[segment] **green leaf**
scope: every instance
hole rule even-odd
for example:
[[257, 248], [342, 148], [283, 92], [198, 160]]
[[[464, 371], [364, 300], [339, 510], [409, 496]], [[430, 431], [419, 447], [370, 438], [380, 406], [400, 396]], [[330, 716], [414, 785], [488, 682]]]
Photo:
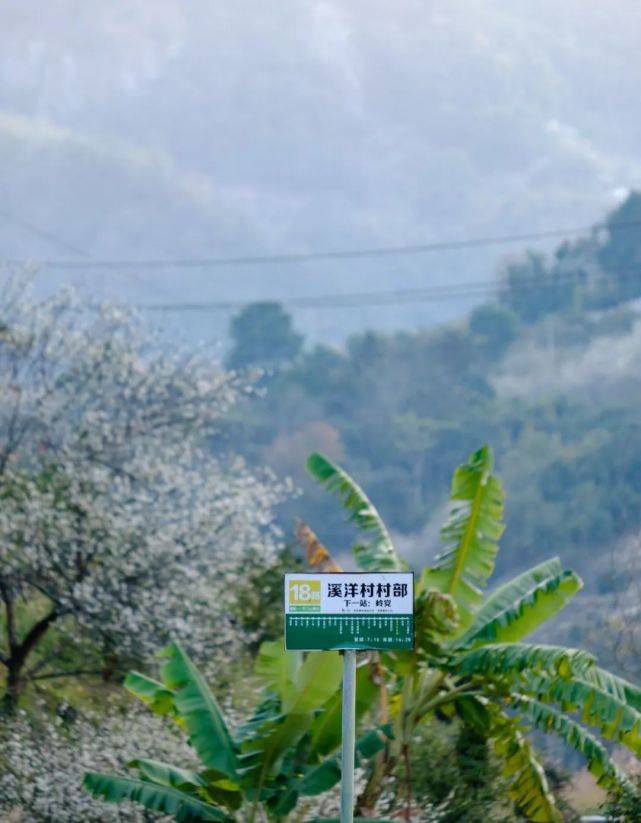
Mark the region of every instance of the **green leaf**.
[[577, 674], [583, 674], [594, 665], [594, 658], [586, 652], [574, 649], [547, 645], [535, 645], [519, 643], [504, 643], [502, 644], [489, 644], [464, 653], [451, 664], [451, 670], [457, 674], [474, 675], [509, 675], [538, 672], [559, 675], [558, 679], [562, 681]]
[[227, 779], [222, 779], [207, 784], [201, 792], [206, 799], [214, 803], [225, 807], [233, 811], [237, 810], [242, 806], [243, 800], [243, 796], [239, 785], [234, 782]]
[[83, 787], [92, 795], [101, 797], [108, 802], [116, 803], [126, 800], [135, 802], [152, 811], [174, 816], [178, 823], [201, 823], [205, 821], [230, 821], [229, 816], [221, 810], [177, 789], [152, 783], [148, 781], [136, 780], [110, 775], [90, 772], [84, 775]]
[[246, 781], [261, 789], [286, 754], [302, 737], [309, 730], [317, 710], [323, 707], [337, 692], [342, 676], [342, 667], [339, 655], [333, 651], [308, 653], [302, 666], [298, 669], [290, 694], [282, 704], [280, 716], [268, 718], [264, 725], [255, 727], [252, 734], [243, 741], [241, 760]]
[[196, 773], [154, 760], [136, 759], [129, 762], [126, 766], [138, 769], [141, 777], [154, 783], [178, 789], [188, 792], [194, 792], [204, 785], [204, 781]]
[[234, 746], [219, 705], [196, 667], [187, 656], [178, 643], [172, 643], [161, 654], [168, 660], [162, 667], [161, 673], [164, 685], [174, 693], [174, 704], [189, 734], [189, 741], [198, 754], [205, 767], [219, 770], [231, 777], [236, 777], [237, 760]]
[[251, 717], [236, 729], [235, 737], [236, 741], [240, 744], [255, 737], [259, 730], [269, 722], [275, 721], [282, 716], [280, 705], [280, 699], [275, 696], [271, 693], [267, 693], [266, 697], [256, 706]]
[[458, 714], [466, 725], [472, 728], [482, 735], [486, 737], [488, 736], [491, 724], [491, 716], [484, 702], [473, 696], [467, 695], [461, 695], [456, 700], [454, 705]]
[[[311, 727], [310, 759], [329, 754], [340, 746], [341, 736], [342, 690], [338, 689], [332, 696], [323, 709], [315, 718]], [[356, 673], [356, 719], [360, 719], [372, 706], [380, 691], [380, 687], [373, 680], [370, 666], [366, 664], [358, 667]]]
[[345, 508], [349, 513], [349, 519], [360, 529], [371, 536], [370, 540], [352, 547], [357, 563], [363, 570], [380, 572], [404, 570], [407, 566], [397, 554], [388, 531], [376, 508], [365, 493], [347, 472], [320, 453], [312, 453], [307, 459], [307, 468], [311, 475], [331, 492], [337, 494]]
[[364, 758], [368, 759], [384, 749], [387, 744], [393, 737], [391, 728], [389, 724], [385, 724], [384, 726], [370, 730], [360, 737], [356, 743], [356, 753]]
[[576, 676], [571, 679], [553, 678], [543, 675], [533, 675], [526, 679], [524, 692], [546, 703], [558, 703], [564, 712], [576, 712], [582, 723], [598, 729], [603, 737], [617, 741], [628, 748], [638, 756], [641, 756], [641, 713], [598, 683], [590, 682], [595, 673], [587, 670], [583, 677]]
[[168, 786], [192, 794], [197, 794], [203, 799], [233, 810], [238, 809], [242, 804], [242, 796], [238, 784], [224, 777], [222, 773], [215, 770], [207, 770], [200, 774], [153, 760], [137, 759], [130, 762], [127, 766], [139, 769], [142, 778], [158, 784]]
[[283, 713], [303, 714], [313, 711], [323, 706], [335, 693], [341, 683], [342, 675], [342, 667], [340, 655], [334, 651], [309, 652], [303, 664], [297, 671], [294, 686], [288, 698], [283, 701]]
[[524, 696], [517, 700], [528, 719], [538, 728], [547, 733], [554, 732], [576, 751], [584, 757], [589, 771], [595, 776], [598, 784], [608, 789], [619, 785], [631, 788], [628, 776], [616, 765], [600, 742], [584, 729], [573, 719], [551, 707], [529, 697]]
[[494, 707], [492, 722], [492, 745], [503, 763], [504, 775], [509, 778], [509, 794], [523, 816], [534, 823], [554, 823], [562, 819], [546, 779], [543, 768], [536, 758], [530, 743], [522, 734], [515, 719], [506, 716]]
[[552, 576], [542, 577], [539, 572], [543, 566], [551, 568], [557, 564], [549, 562], [529, 571], [502, 587], [490, 596], [478, 612], [470, 628], [457, 642], [457, 647], [476, 645], [486, 642], [512, 642], [520, 640], [534, 631], [563, 608], [582, 587], [582, 581], [574, 572], [561, 570]]
[[166, 715], [175, 713], [175, 708], [173, 702], [174, 693], [161, 683], [135, 671], [131, 671], [127, 675], [124, 681], [125, 688], [131, 693], [149, 706], [158, 715]]
[[244, 741], [240, 758], [243, 767], [241, 771], [244, 775], [243, 782], [247, 785], [261, 788], [270, 775], [276, 768], [286, 754], [296, 745], [309, 729], [312, 721], [312, 713], [305, 714], [291, 714], [273, 721], [258, 731], [255, 736]]
[[587, 674], [586, 681], [594, 683], [603, 691], [613, 696], [622, 703], [624, 703], [641, 713], [641, 688], [599, 667], [594, 666]]
[[296, 784], [296, 788], [300, 794], [308, 796], [314, 796], [322, 793], [330, 789], [340, 781], [341, 777], [341, 770], [336, 760], [332, 759], [325, 761], [320, 765], [307, 772]]
[[482, 590], [492, 573], [498, 548], [497, 542], [503, 532], [504, 527], [502, 521], [504, 494], [500, 483], [493, 473], [493, 457], [489, 446], [484, 446], [470, 456], [469, 460], [455, 471], [450, 494], [451, 504], [450, 515], [441, 532], [441, 539], [445, 544], [445, 549], [437, 558], [433, 567], [424, 570], [419, 583], [419, 591], [433, 589], [452, 596], [457, 604], [461, 619], [461, 629], [468, 628], [482, 599]]
[[255, 673], [261, 679], [268, 689], [275, 692], [283, 702], [291, 699], [297, 674], [302, 664], [302, 652], [285, 651], [283, 639], [274, 641], [266, 641], [261, 644], [255, 666]]

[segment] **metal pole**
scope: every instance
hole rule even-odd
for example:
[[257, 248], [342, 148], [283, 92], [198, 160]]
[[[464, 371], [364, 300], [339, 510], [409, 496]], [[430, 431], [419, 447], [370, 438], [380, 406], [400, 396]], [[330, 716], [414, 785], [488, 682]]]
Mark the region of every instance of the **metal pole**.
[[354, 776], [355, 754], [355, 704], [356, 682], [356, 650], [346, 650], [342, 652], [343, 658], [342, 724], [341, 777], [341, 806], [340, 823], [353, 823], [354, 805]]

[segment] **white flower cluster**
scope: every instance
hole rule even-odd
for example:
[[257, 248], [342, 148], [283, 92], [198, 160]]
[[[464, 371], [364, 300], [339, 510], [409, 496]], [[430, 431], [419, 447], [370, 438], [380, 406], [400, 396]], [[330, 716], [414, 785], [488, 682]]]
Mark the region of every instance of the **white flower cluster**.
[[126, 764], [136, 756], [159, 760], [189, 768], [194, 765], [193, 753], [173, 730], [159, 718], [143, 709], [126, 715], [113, 713], [99, 725], [88, 719], [77, 720], [72, 724], [35, 722], [23, 716], [7, 726], [0, 736], [0, 819], [22, 823], [109, 823], [117, 821], [132, 823], [166, 819], [145, 811], [142, 807], [128, 803], [112, 805], [92, 797], [81, 788], [85, 771], [105, 771], [111, 773], [127, 774]]
[[233, 639], [234, 631], [226, 611], [246, 551], [256, 550], [267, 559], [272, 556], [279, 537], [272, 526], [272, 508], [289, 490], [268, 474], [251, 473], [241, 459], [215, 449], [223, 416], [247, 387], [235, 374], [224, 373], [206, 351], [169, 351], [166, 344], [134, 315], [113, 304], [88, 308], [71, 291], [39, 303], [30, 298], [23, 280], [14, 281], [0, 301], [0, 581], [7, 599], [45, 598], [59, 616], [80, 630], [80, 635], [121, 654], [144, 655], [157, 649], [169, 636], [182, 640], [193, 653], [208, 653]]

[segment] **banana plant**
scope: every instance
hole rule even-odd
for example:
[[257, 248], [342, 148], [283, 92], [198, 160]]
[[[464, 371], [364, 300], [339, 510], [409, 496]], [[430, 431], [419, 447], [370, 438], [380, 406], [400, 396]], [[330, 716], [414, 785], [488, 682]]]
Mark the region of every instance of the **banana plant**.
[[[588, 768], [604, 788], [628, 784], [628, 777], [617, 767], [599, 737], [617, 742], [641, 758], [641, 689], [599, 667], [592, 655], [576, 649], [528, 643], [526, 638], [560, 611], [582, 588], [582, 580], [553, 557], [486, 593], [504, 527], [502, 523], [504, 492], [494, 473], [492, 451], [485, 445], [455, 471], [451, 487], [449, 516], [441, 532], [443, 550], [418, 578], [415, 607], [416, 645], [414, 651], [380, 655], [394, 732], [384, 770], [374, 768], [361, 799], [361, 813], [373, 807], [386, 772], [406, 764], [406, 785], [399, 792], [398, 802], [405, 802], [406, 819], [410, 819], [411, 797], [409, 762], [411, 739], [418, 725], [440, 714], [454, 716], [483, 733], [502, 762], [515, 807], [529, 820], [545, 823], [562, 820], [542, 766], [527, 735], [533, 728], [555, 734], [584, 757]], [[405, 567], [378, 512], [362, 490], [344, 470], [320, 454], [313, 454], [306, 465], [313, 476], [341, 499], [351, 521], [363, 529], [366, 540], [357, 544], [354, 554], [357, 565], [368, 571], [386, 571]], [[306, 543], [318, 539], [307, 526]], [[310, 559], [323, 554], [318, 547]], [[332, 555], [324, 548], [325, 563]]]
[[[128, 675], [124, 686], [157, 714], [172, 718], [188, 736], [188, 741], [203, 766], [198, 772], [141, 757], [129, 762], [133, 777], [87, 772], [83, 785], [87, 791], [109, 802], [134, 801], [150, 810], [172, 816], [180, 823], [203, 821], [254, 821], [260, 813], [261, 819], [284, 820], [302, 797], [318, 795], [332, 787], [340, 778], [340, 766], [332, 754], [340, 744], [340, 659], [336, 652], [285, 653], [282, 642], [263, 643], [256, 664], [256, 673], [265, 686], [263, 696], [252, 717], [232, 735], [217, 701], [203, 677], [178, 643], [173, 643], [162, 652], [159, 682], [135, 671]], [[368, 711], [376, 690], [367, 665], [358, 667], [359, 702], [357, 708], [360, 717]], [[366, 759], [384, 747], [387, 740], [385, 729], [374, 729], [358, 741], [359, 756]]]

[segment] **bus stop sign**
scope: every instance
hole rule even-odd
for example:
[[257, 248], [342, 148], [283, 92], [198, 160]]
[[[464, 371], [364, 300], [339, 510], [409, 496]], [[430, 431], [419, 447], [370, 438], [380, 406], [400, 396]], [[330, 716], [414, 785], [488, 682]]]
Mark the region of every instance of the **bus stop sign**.
[[285, 646], [287, 650], [406, 650], [414, 647], [414, 586], [413, 573], [287, 573], [284, 580], [285, 628]]

